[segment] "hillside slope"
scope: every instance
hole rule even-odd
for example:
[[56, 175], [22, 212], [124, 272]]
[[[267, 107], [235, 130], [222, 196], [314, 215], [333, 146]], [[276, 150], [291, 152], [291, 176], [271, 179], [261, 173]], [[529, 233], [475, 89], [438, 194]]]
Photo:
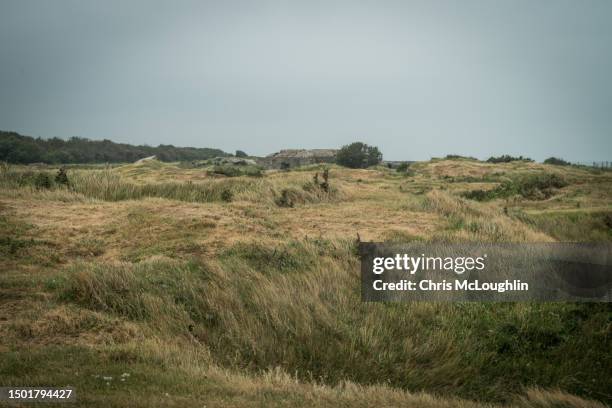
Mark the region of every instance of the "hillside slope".
[[[261, 177], [221, 177], [173, 164], [151, 162], [104, 169], [69, 169], [67, 186], [52, 181], [58, 167], [4, 166], [0, 173], [0, 381], [7, 385], [75, 385], [81, 406], [351, 406], [481, 407], [485, 406], [598, 407], [611, 402], [612, 309], [609, 304], [463, 303], [370, 304], [361, 302], [355, 239], [382, 241], [476, 241], [499, 242], [612, 241], [612, 178], [611, 173], [529, 163], [489, 164], [445, 160], [417, 163], [409, 174], [384, 169], [352, 170], [330, 166], [329, 190], [324, 192], [313, 181], [319, 166], [287, 172], [267, 172]], [[538, 195], [519, 188], [514, 195], [480, 201], [464, 198], [464, 192], [495, 189], [504, 182], [519, 186], [545, 174], [556, 174], [567, 183], [562, 188], [534, 185], [551, 191]]]

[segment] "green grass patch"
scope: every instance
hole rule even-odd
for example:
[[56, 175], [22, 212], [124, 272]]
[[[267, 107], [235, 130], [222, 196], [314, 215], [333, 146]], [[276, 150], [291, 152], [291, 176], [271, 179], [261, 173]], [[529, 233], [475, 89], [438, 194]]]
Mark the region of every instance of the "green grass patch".
[[532, 174], [525, 175], [509, 180], [503, 182], [495, 188], [490, 190], [481, 190], [481, 189], [469, 191], [462, 194], [466, 198], [478, 201], [487, 201], [495, 199], [512, 197], [517, 195], [530, 200], [541, 200], [549, 198], [554, 194], [555, 190], [564, 187], [568, 185], [567, 181], [561, 177], [555, 174]]
[[194, 320], [201, 321], [205, 319], [206, 309], [204, 298], [208, 273], [206, 267], [201, 264], [193, 262], [181, 263], [158, 261], [152, 261], [133, 264], [124, 264], [112, 265], [91, 263], [75, 265], [66, 272], [63, 279], [59, 279], [60, 286], [59, 300], [72, 302], [92, 310], [109, 313], [137, 321], [147, 321], [156, 327], [175, 332], [186, 332], [189, 326]]
[[263, 175], [262, 169], [258, 166], [246, 165], [241, 166], [237, 165], [215, 165], [209, 170], [209, 174], [222, 175], [229, 177], [249, 176], [252, 177], [262, 177]]
[[575, 211], [545, 212], [534, 214], [521, 213], [517, 215], [522, 221], [547, 234], [560, 241], [571, 242], [612, 242], [612, 212], [607, 211], [595, 212], [577, 210]]

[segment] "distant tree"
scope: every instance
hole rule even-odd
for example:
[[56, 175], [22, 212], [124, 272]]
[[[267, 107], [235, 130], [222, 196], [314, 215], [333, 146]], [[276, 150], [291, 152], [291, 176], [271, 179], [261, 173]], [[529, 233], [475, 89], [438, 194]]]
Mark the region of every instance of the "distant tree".
[[571, 165], [571, 163], [560, 158], [552, 157], [551, 157], [544, 160], [544, 164], [559, 165], [564, 166]]
[[56, 138], [46, 139], [23, 136], [13, 132], [6, 132], [0, 131], [0, 161], [25, 164], [38, 162], [51, 163], [80, 163], [129, 162], [149, 156], [156, 155], [161, 161], [184, 161], [203, 160], [219, 156], [228, 156], [228, 154], [218, 149], [183, 147], [176, 147], [172, 145], [161, 145], [157, 147], [145, 146], [137, 146], [113, 142], [109, 140], [98, 141], [77, 137], [72, 137], [67, 140]]
[[351, 168], [364, 168], [378, 164], [382, 161], [382, 154], [377, 147], [368, 145], [360, 142], [355, 142], [351, 144], [343, 146], [338, 152], [336, 156], [336, 163], [343, 166]]
[[235, 156], [239, 158], [244, 158], [248, 157], [248, 154], [245, 152], [241, 150], [236, 150], [235, 155]]

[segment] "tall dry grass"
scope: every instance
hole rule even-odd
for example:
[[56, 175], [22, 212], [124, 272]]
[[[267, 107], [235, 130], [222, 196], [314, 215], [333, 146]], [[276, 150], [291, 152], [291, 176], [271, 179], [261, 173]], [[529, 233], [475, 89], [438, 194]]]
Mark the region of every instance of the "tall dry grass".
[[206, 349], [215, 364], [255, 373], [276, 367], [293, 374], [301, 381], [315, 381], [334, 386], [346, 380], [361, 384], [385, 384], [407, 390], [424, 390], [446, 396], [456, 396], [484, 401], [507, 401], [526, 387], [535, 385], [598, 398], [602, 397], [588, 392], [607, 388], [606, 366], [593, 363], [605, 357], [609, 343], [604, 329], [608, 313], [605, 305], [441, 303], [421, 302], [394, 304], [362, 303], [360, 297], [358, 261], [352, 241], [304, 240], [269, 247], [256, 242], [238, 244], [226, 250], [215, 261], [186, 263], [155, 260], [133, 264], [81, 264], [67, 272], [60, 290], [62, 300], [146, 325], [156, 335], [167, 339], [188, 338]]
[[259, 178], [255, 179], [247, 177], [213, 178], [209, 180], [194, 182], [174, 182], [138, 184], [125, 179], [118, 172], [109, 169], [92, 171], [75, 171], [70, 174], [70, 186], [73, 191], [88, 197], [109, 201], [116, 201], [157, 197], [192, 202], [237, 201], [247, 201], [263, 203], [273, 205], [282, 194], [284, 190], [290, 191], [294, 198], [296, 204], [327, 202], [341, 199], [343, 195], [339, 188], [334, 186], [327, 192], [315, 186], [305, 177], [301, 175], [288, 179], [278, 178]]
[[521, 221], [507, 216], [502, 209], [497, 206], [478, 203], [457, 196], [441, 190], [433, 190], [426, 195], [423, 205], [424, 210], [436, 212], [447, 219], [447, 229], [435, 232], [429, 239], [435, 241], [440, 240], [444, 241], [463, 242], [467, 241], [476, 242], [549, 242], [553, 240], [550, 236], [536, 230]]

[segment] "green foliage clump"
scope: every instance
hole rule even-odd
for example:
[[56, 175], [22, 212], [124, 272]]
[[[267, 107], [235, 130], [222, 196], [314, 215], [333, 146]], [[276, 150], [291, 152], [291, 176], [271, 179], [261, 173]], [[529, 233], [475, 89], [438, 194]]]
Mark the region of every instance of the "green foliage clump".
[[313, 185], [319, 188], [325, 192], [329, 192], [330, 185], [329, 184], [329, 169], [324, 169], [323, 173], [322, 174], [323, 182], [319, 182], [319, 173], [317, 172], [314, 174], [313, 179]]
[[5, 164], [2, 167], [0, 171], [0, 183], [5, 186], [14, 188], [27, 187], [33, 188], [39, 190], [46, 190], [56, 187], [56, 181], [47, 171], [37, 171], [27, 170], [23, 171], [19, 170], [13, 170], [10, 166]]
[[211, 173], [228, 176], [229, 177], [235, 177], [240, 176], [242, 175], [242, 171], [238, 168], [233, 166], [227, 166], [217, 165], [219, 166], [215, 166], [211, 169]]
[[248, 154], [245, 152], [241, 150], [236, 150], [235, 153], [235, 157], [241, 158], [245, 158], [248, 157]]
[[408, 163], [401, 163], [396, 169], [397, 172], [405, 172], [407, 171], [409, 167]]
[[239, 243], [222, 253], [220, 257], [222, 261], [227, 261], [233, 259], [239, 259], [246, 262], [249, 267], [265, 274], [284, 272], [293, 272], [300, 273], [307, 269], [311, 268], [317, 264], [317, 253], [305, 251], [301, 244], [297, 242], [290, 242], [286, 244], [277, 246], [272, 246], [255, 243]]
[[508, 154], [497, 157], [493, 156], [486, 160], [489, 163], [507, 163], [515, 161], [521, 161], [532, 162], [533, 160], [529, 158], [521, 156], [516, 157], [509, 155]]
[[63, 167], [59, 169], [57, 175], [56, 173], [55, 182], [58, 184], [63, 185], [67, 185], [70, 183], [69, 182], [66, 169]]
[[221, 200], [225, 202], [231, 202], [233, 199], [233, 192], [229, 189], [224, 189], [221, 193]]
[[462, 195], [466, 198], [479, 201], [487, 201], [500, 198], [505, 198], [518, 195], [526, 199], [537, 200], [546, 199], [550, 197], [554, 194], [554, 189], [564, 187], [568, 185], [567, 181], [561, 177], [555, 174], [540, 174], [536, 175], [529, 175], [506, 181], [495, 188], [491, 190], [481, 190], [481, 189], [469, 191]]
[[444, 158], [447, 160], [471, 160], [476, 161], [479, 160], [471, 156], [465, 156], [454, 154], [449, 154]]
[[546, 212], [538, 214], [527, 214], [522, 212], [516, 215], [518, 219], [560, 241], [571, 242], [612, 242], [612, 212], [600, 212], [582, 211], [581, 210], [568, 212]]
[[487, 201], [496, 198], [495, 194], [492, 192], [495, 190], [489, 190], [477, 189], [475, 190], [471, 190], [466, 192], [461, 195], [464, 197], [472, 200], [479, 201]]
[[223, 175], [229, 177], [249, 176], [252, 177], [261, 177], [263, 174], [261, 168], [253, 166], [222, 165], [215, 165], [210, 171], [211, 173], [219, 175]]
[[52, 187], [52, 183], [51, 178], [47, 173], [43, 172], [39, 172], [34, 176], [33, 183], [36, 189], [49, 189]]
[[556, 165], [565, 166], [571, 165], [571, 163], [560, 158], [552, 157], [545, 159], [543, 163], [546, 164]]
[[409, 163], [402, 163], [396, 168], [396, 172], [400, 173], [406, 176], [414, 176], [416, 173], [414, 169], [411, 169]]
[[367, 168], [367, 167], [379, 164], [382, 160], [382, 154], [377, 147], [368, 145], [360, 142], [356, 142], [349, 145], [343, 146], [338, 152], [336, 158], [336, 163], [343, 166], [351, 168]]
[[275, 200], [276, 205], [280, 207], [290, 208], [294, 207], [295, 203], [294, 192], [288, 189], [283, 189], [280, 196]]

